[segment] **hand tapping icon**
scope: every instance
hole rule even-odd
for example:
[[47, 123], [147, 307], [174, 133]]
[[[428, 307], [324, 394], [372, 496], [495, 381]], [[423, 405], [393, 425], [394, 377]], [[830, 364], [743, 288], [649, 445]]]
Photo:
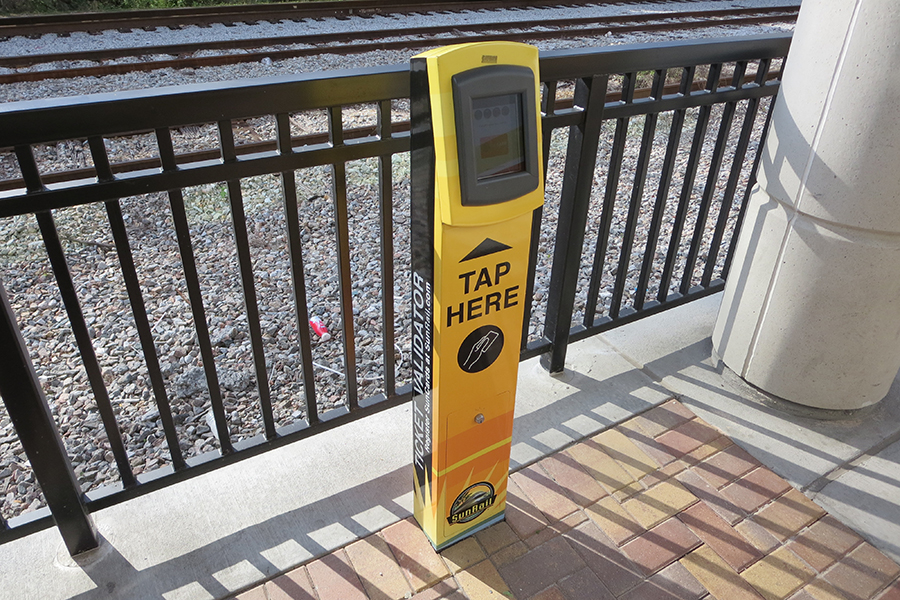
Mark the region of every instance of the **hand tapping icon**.
[[499, 333], [495, 331], [489, 331], [473, 345], [466, 360], [461, 365], [463, 369], [468, 371], [472, 370], [474, 366], [498, 339]]

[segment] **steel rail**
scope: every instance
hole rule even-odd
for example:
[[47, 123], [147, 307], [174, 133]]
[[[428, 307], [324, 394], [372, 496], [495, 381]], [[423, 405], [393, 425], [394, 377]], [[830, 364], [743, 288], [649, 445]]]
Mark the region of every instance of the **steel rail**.
[[32, 36], [50, 33], [94, 32], [108, 30], [152, 29], [158, 27], [177, 28], [188, 25], [251, 23], [262, 21], [301, 20], [329, 18], [369, 17], [379, 15], [512, 9], [524, 10], [543, 7], [632, 4], [659, 0], [532, 0], [525, 4], [520, 0], [393, 0], [388, 3], [378, 0], [353, 0], [312, 2], [302, 1], [264, 4], [104, 12], [78, 13], [0, 17], [0, 36]]
[[[683, 21], [672, 21], [678, 18], [678, 13], [670, 13], [665, 22], [585, 27], [548, 31], [522, 31], [491, 34], [479, 33], [433, 37], [426, 39], [407, 39], [392, 41], [379, 41], [356, 44], [339, 44], [325, 48], [319, 47], [263, 51], [134, 63], [122, 63], [65, 69], [56, 69], [0, 74], [0, 84], [79, 77], [102, 76], [163, 69], [200, 68], [261, 61], [267, 58], [271, 60], [282, 60], [329, 53], [342, 55], [387, 50], [418, 49], [442, 45], [475, 41], [508, 40], [532, 40], [603, 36], [607, 34], [620, 34], [642, 32], [684, 30], [726, 26], [740, 26], [793, 21], [797, 15], [797, 10], [790, 12], [711, 20]], [[506, 25], [513, 29], [520, 29], [519, 25]], [[395, 30], [388, 33], [395, 37], [399, 34]], [[447, 27], [450, 32], [460, 27]], [[631, 21], [640, 20], [632, 17]], [[495, 23], [494, 30], [499, 29]]]
[[497, 23], [460, 24], [444, 26], [340, 32], [327, 34], [282, 36], [278, 37], [228, 40], [183, 44], [108, 49], [73, 52], [0, 57], [0, 67], [18, 68], [54, 62], [98, 61], [158, 55], [184, 56], [201, 51], [267, 48], [296, 45], [314, 45], [343, 43], [361, 40], [378, 40], [389, 38], [438, 35], [456, 32], [481, 32], [495, 30], [547, 27], [568, 27], [592, 25], [607, 25], [623, 23], [661, 21], [676, 19], [712, 19], [752, 15], [780, 15], [796, 18], [797, 6], [776, 6], [772, 7], [672, 12], [645, 13], [640, 15], [623, 15], [532, 20]]

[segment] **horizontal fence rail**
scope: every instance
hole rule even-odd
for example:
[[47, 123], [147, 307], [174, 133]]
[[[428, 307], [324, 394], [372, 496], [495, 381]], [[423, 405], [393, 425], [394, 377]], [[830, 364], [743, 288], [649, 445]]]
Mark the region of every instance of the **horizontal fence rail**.
[[[16, 497], [36, 478], [44, 497], [3, 506], [0, 540], [10, 540], [57, 523], [72, 554], [97, 544], [89, 513], [409, 401], [407, 349], [408, 267], [408, 66], [397, 66], [0, 105], [0, 221], [8, 243], [0, 285], [3, 308], [0, 390], [15, 436], [1, 430], [1, 484]], [[561, 371], [568, 343], [715, 292], [722, 288], [790, 37], [761, 37], [541, 53], [543, 140], [548, 182], [546, 205], [534, 213], [522, 358], [540, 355], [551, 371]], [[310, 318], [327, 318], [332, 341], [311, 331]], [[192, 135], [208, 140], [201, 150], [184, 144]], [[77, 437], [92, 422], [100, 440]], [[95, 459], [87, 467], [70, 459], [79, 452]], [[125, 138], [142, 151], [119, 150]]]

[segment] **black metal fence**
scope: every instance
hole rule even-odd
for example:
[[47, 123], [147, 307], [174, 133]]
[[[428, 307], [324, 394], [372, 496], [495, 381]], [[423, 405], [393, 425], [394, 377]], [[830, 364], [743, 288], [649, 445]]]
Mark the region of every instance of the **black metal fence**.
[[[0, 391], [16, 436], [0, 436], [7, 497], [0, 539], [10, 540], [56, 523], [73, 554], [97, 545], [90, 512], [408, 401], [403, 348], [407, 276], [404, 156], [408, 151], [408, 67], [401, 65], [373, 69], [0, 105], [0, 158], [7, 177], [0, 181], [0, 212], [6, 237], [36, 224], [35, 239], [16, 246], [40, 246], [41, 259], [5, 256], [0, 331]], [[567, 343], [721, 290], [755, 165], [758, 148], [790, 37], [763, 37], [542, 53], [544, 153], [548, 171], [547, 203], [535, 213], [522, 357], [543, 355], [551, 372], [563, 369]], [[205, 283], [221, 250], [204, 251], [205, 231], [194, 216], [198, 190], [226, 208], [242, 309], [228, 308], [224, 317], [213, 316], [227, 301]], [[245, 182], [264, 178], [281, 202], [259, 214], [278, 215], [284, 269], [264, 262], [259, 246], [258, 216]], [[96, 308], [98, 291], [82, 284], [86, 270], [114, 270], [125, 309], [113, 317]], [[70, 211], [103, 206], [102, 241], [81, 240], [57, 227]], [[221, 381], [234, 327], [243, 330], [251, 389]], [[180, 258], [175, 286], [141, 275], [154, 239]], [[329, 365], [321, 365], [324, 347], [306, 323], [326, 297], [334, 297], [330, 320], [339, 324]], [[173, 396], [174, 368], [194, 363], [203, 392], [182, 402]], [[292, 325], [272, 325], [270, 295], [273, 273], [283, 279]], [[174, 340], [166, 310], [182, 302], [191, 331], [188, 356]], [[82, 163], [59, 167], [46, 157], [67, 144], [80, 148]], [[204, 128], [217, 140], [212, 148], [184, 148], [183, 133]], [[372, 218], [374, 244], [355, 239], [356, 220], [363, 211]], [[44, 495], [31, 503], [9, 502], [36, 478]], [[348, 184], [348, 166], [362, 162], [373, 170], [369, 181]], [[333, 247], [334, 275], [326, 281], [316, 271], [330, 267], [318, 251], [326, 238]], [[129, 395], [139, 394], [152, 408], [139, 418], [128, 415]], [[125, 137], [145, 144], [146, 157], [114, 150]], [[96, 419], [102, 440], [79, 439], [81, 421]], [[101, 467], [73, 467], [70, 458], [86, 448]], [[363, 105], [373, 116], [369, 123], [349, 123], [348, 108]], [[309, 196], [309, 179], [324, 173], [331, 189]], [[309, 210], [328, 212], [326, 232], [311, 226]], [[140, 238], [140, 228], [156, 222], [169, 236]], [[117, 261], [117, 270], [94, 258], [80, 264], [87, 251]], [[303, 114], [313, 114], [321, 130], [303, 129]], [[104, 319], [126, 319], [128, 327], [104, 326]], [[108, 353], [126, 357], [111, 370]], [[42, 347], [40, 337], [56, 336], [60, 342]], [[83, 386], [82, 401], [65, 390]]]

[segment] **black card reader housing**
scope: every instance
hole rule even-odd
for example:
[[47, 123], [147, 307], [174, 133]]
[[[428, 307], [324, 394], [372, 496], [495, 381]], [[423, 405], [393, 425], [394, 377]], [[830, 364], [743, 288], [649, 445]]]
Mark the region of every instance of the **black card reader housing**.
[[538, 158], [538, 141], [535, 89], [535, 74], [530, 67], [509, 65], [489, 65], [469, 70], [452, 76], [452, 82], [457, 143], [461, 202], [463, 206], [480, 206], [497, 204], [516, 199], [536, 189], [540, 181]]

